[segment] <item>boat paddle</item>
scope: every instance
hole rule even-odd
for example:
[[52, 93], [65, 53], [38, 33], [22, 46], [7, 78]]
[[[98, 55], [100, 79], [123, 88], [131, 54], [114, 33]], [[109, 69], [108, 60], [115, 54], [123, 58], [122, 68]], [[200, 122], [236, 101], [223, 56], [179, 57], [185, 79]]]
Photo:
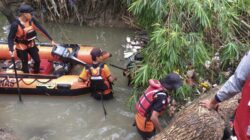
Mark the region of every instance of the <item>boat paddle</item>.
[[12, 54], [11, 58], [13, 63], [14, 68], [15, 76], [17, 87], [18, 94], [19, 98], [19, 101], [22, 102], [21, 91], [20, 90], [19, 83], [18, 79], [17, 74], [16, 66], [13, 54]]
[[70, 58], [71, 60], [75, 60], [74, 61], [79, 63], [83, 65], [84, 66], [88, 65], [87, 64], [87, 63], [79, 59], [72, 55], [71, 55], [67, 58]]
[[107, 113], [106, 109], [104, 105], [103, 98], [104, 94], [105, 93], [101, 92], [101, 100], [104, 113], [105, 117], [106, 120]]
[[127, 71], [127, 69], [125, 68], [123, 68], [119, 66], [109, 63], [109, 65], [115, 68], [125, 71]]

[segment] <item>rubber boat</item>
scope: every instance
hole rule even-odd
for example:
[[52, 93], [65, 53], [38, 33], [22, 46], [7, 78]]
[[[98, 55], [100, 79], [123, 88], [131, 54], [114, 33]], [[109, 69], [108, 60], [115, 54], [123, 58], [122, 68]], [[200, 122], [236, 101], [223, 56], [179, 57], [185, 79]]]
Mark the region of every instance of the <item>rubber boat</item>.
[[[85, 82], [79, 81], [79, 75], [71, 74], [73, 67], [77, 64], [83, 65], [87, 65], [92, 63], [90, 52], [94, 47], [89, 46], [85, 45], [71, 44], [64, 44], [56, 46], [52, 46], [48, 44], [38, 44], [40, 59], [41, 59], [40, 70], [40, 74], [32, 74], [32, 60], [29, 61], [31, 73], [23, 73], [21, 70], [21, 61], [17, 59], [16, 54], [15, 55], [15, 62], [17, 73], [17, 77], [19, 85], [20, 90], [22, 94], [35, 94], [58, 95], [69, 96], [74, 95], [78, 95], [82, 94], [89, 93], [90, 89], [88, 80]], [[0, 45], [0, 58], [1, 62], [0, 75], [0, 94], [16, 94], [18, 93], [16, 81], [16, 76], [14, 72], [13, 62], [10, 56], [7, 43], [1, 42]], [[104, 59], [108, 59], [111, 55], [106, 51], [104, 54]]]

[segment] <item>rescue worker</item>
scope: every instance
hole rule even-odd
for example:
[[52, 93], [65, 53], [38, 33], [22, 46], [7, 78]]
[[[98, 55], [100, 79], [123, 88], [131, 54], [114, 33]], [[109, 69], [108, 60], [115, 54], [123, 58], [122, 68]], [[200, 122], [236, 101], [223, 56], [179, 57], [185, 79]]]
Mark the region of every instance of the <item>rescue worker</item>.
[[107, 64], [103, 63], [103, 59], [102, 54], [103, 56], [103, 52], [102, 50], [98, 48], [94, 48], [91, 52], [91, 55], [93, 62], [94, 63], [88, 66], [84, 67], [79, 77], [81, 80], [86, 81], [89, 77], [90, 84], [91, 90], [92, 88], [91, 94], [95, 99], [99, 100], [103, 98], [104, 99], [112, 99], [113, 97], [112, 86], [112, 82], [118, 79], [112, 75], [111, 74], [111, 73]]
[[219, 103], [224, 101], [228, 99], [241, 92], [241, 99], [239, 104], [236, 110], [235, 116], [233, 124], [234, 128], [234, 132], [238, 140], [250, 140], [250, 60], [250, 50], [243, 58], [239, 64], [235, 72], [225, 83], [212, 99], [208, 100], [204, 100], [200, 102], [200, 105], [209, 109], [215, 109], [217, 108]]
[[137, 112], [135, 116], [135, 125], [137, 128], [138, 133], [141, 135], [144, 140], [148, 139], [155, 135], [156, 134], [156, 130], [159, 132], [163, 130], [158, 119], [159, 116], [166, 110], [167, 106], [170, 102], [170, 96], [172, 91], [177, 89], [182, 85], [182, 81], [179, 75], [175, 73], [170, 73], [164, 78], [160, 80], [156, 80], [152, 79], [149, 80], [149, 86], [143, 94], [139, 99], [139, 100], [136, 104], [136, 110]]
[[32, 17], [33, 8], [29, 5], [25, 4], [23, 4], [19, 7], [18, 12], [19, 10], [19, 15], [18, 17], [11, 25], [10, 31], [8, 37], [8, 45], [11, 57], [15, 56], [13, 55], [14, 50], [14, 41], [16, 44], [16, 50], [18, 58], [22, 61], [22, 69], [24, 73], [29, 73], [28, 60], [28, 53], [34, 61], [34, 73], [39, 73], [40, 67], [40, 58], [38, 52], [39, 51], [35, 43], [35, 40], [37, 36], [36, 31], [40, 32], [50, 41], [52, 45], [57, 45], [50, 36], [44, 28], [33, 18]]

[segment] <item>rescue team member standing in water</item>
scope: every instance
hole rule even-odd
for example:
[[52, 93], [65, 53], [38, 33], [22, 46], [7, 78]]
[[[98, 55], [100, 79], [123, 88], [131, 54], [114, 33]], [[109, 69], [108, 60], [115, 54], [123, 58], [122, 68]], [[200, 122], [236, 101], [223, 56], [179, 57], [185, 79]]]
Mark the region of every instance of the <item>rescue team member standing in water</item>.
[[50, 40], [52, 45], [57, 45], [52, 39], [43, 27], [33, 18], [32, 17], [31, 13], [34, 11], [32, 7], [31, 6], [26, 4], [22, 4], [19, 8], [19, 16], [11, 25], [10, 31], [8, 37], [8, 44], [11, 57], [13, 57], [14, 46], [14, 42], [16, 43], [16, 47], [17, 55], [22, 62], [22, 69], [24, 73], [29, 73], [28, 62], [28, 55], [29, 53], [35, 63], [34, 64], [34, 73], [39, 73], [40, 67], [40, 60], [38, 52], [39, 51], [35, 43], [36, 35], [37, 37], [36, 31], [40, 31], [44, 36]]
[[170, 73], [164, 78], [158, 81], [159, 80], [150, 79], [149, 82], [149, 86], [140, 98], [136, 105], [136, 110], [137, 112], [135, 116], [135, 123], [138, 132], [142, 137], [145, 140], [150, 138], [156, 134], [156, 130], [159, 132], [163, 130], [158, 119], [161, 113], [165, 111], [169, 102], [170, 102], [170, 97], [171, 91], [178, 89], [182, 84], [182, 81], [179, 75], [175, 73]]
[[222, 102], [228, 99], [241, 92], [242, 93], [240, 102], [236, 110], [234, 121], [234, 131], [238, 140], [250, 140], [250, 50], [243, 58], [239, 64], [235, 72], [216, 94], [215, 97], [210, 100], [204, 100], [200, 102], [200, 105], [205, 107], [209, 109], [215, 109], [218, 107], [218, 103]]
[[90, 80], [90, 84], [92, 91], [91, 95], [96, 99], [99, 100], [103, 97], [103, 99], [111, 99], [113, 98], [112, 85], [111, 85], [113, 81], [117, 80], [117, 78], [111, 75], [111, 73], [107, 64], [103, 63], [103, 59], [102, 54], [103, 56], [103, 52], [102, 50], [98, 48], [94, 48], [91, 52], [91, 56], [93, 61], [93, 64], [90, 65], [85, 67], [84, 68], [81, 73], [79, 77], [81, 80], [85, 81], [89, 79]]

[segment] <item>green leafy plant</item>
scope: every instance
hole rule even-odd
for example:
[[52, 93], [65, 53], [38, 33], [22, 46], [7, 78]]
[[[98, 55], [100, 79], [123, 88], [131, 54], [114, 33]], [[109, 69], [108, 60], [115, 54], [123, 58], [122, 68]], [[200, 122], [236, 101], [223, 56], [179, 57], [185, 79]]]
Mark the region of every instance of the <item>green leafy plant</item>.
[[[140, 67], [135, 72], [133, 83], [136, 87], [147, 86], [147, 82], [150, 78], [154, 78], [158, 79], [173, 71], [178, 71], [183, 76], [187, 70], [187, 65], [191, 64], [202, 79], [209, 79], [212, 84], [222, 80], [221, 73], [229, 65], [237, 65], [237, 61], [244, 52], [245, 50], [250, 48], [249, 41], [250, 43], [249, 33], [245, 31], [249, 28], [249, 2], [246, 0], [221, 0], [217, 1], [207, 0], [166, 0], [135, 0], [130, 3], [129, 11], [130, 11], [134, 14], [142, 28], [146, 30], [150, 36], [150, 40], [146, 48], [142, 51], [144, 58], [143, 62]], [[209, 72], [205, 71], [204, 63], [207, 61], [211, 61], [216, 52], [220, 52], [221, 63], [223, 67], [220, 67]], [[186, 87], [180, 90], [184, 91], [176, 94], [177, 98], [184, 98], [187, 96], [183, 93], [189, 91]], [[223, 49], [220, 48], [224, 45]]]
[[174, 99], [182, 101], [184, 99], [185, 99], [189, 97], [190, 99], [194, 91], [189, 85], [185, 84], [176, 91], [174, 93], [172, 96], [173, 99], [174, 97]]

